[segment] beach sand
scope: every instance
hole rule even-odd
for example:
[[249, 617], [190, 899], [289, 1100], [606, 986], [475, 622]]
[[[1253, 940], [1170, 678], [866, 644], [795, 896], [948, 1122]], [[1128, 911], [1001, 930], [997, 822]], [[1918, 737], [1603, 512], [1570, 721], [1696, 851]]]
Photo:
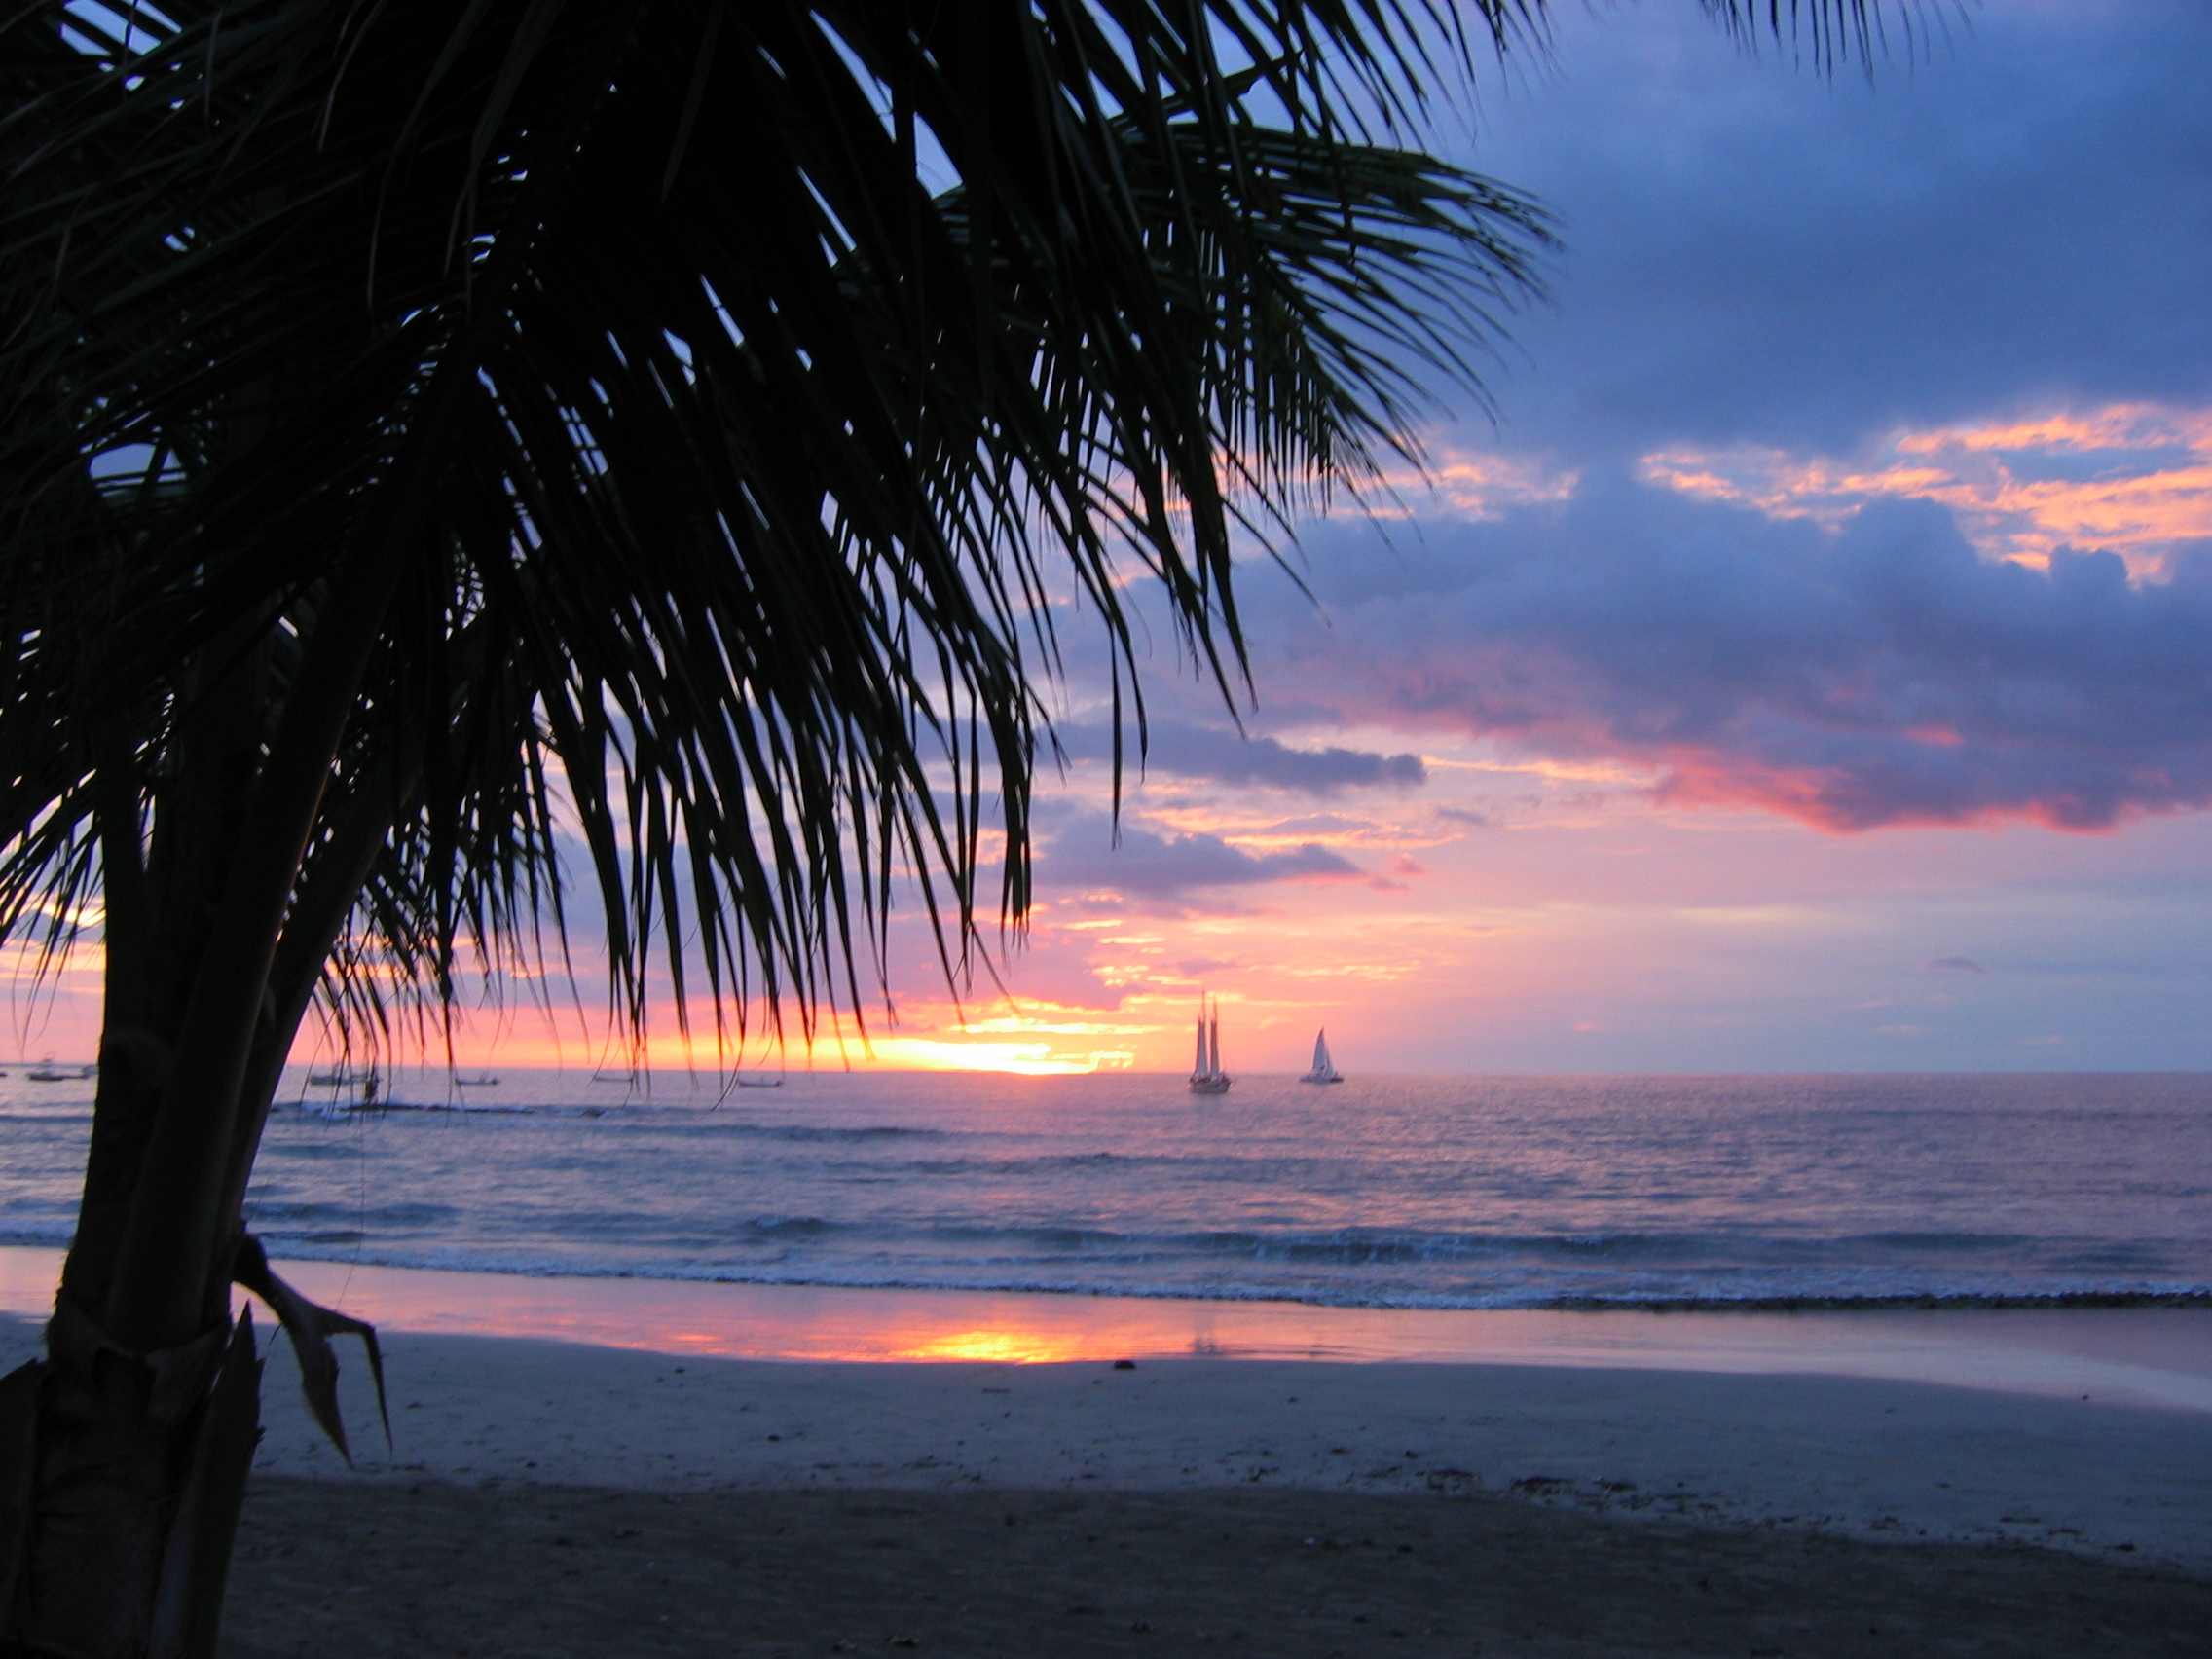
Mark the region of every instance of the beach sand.
[[[387, 1455], [356, 1349], [343, 1353], [357, 1472], [349, 1473], [306, 1419], [284, 1344], [271, 1352], [265, 1440], [244, 1525], [228, 1626], [235, 1654], [764, 1654], [916, 1650], [954, 1654], [1250, 1652], [1256, 1654], [2203, 1654], [2212, 1644], [2212, 1411], [1871, 1377], [1521, 1364], [1345, 1363], [1188, 1358], [1047, 1364], [771, 1361], [398, 1331], [387, 1340], [395, 1445]], [[29, 1347], [30, 1324], [0, 1325], [0, 1359]]]
[[1638, 1655], [1956, 1656], [2144, 1659], [2203, 1655], [2212, 1591], [2202, 1580], [2012, 1547], [1862, 1544], [1791, 1532], [1636, 1525], [1493, 1497], [1378, 1496], [1310, 1491], [714, 1493], [687, 1494], [567, 1488], [359, 1487], [265, 1479], [251, 1493], [231, 1597], [226, 1637], [237, 1659], [318, 1655], [815, 1655], [840, 1653], [1035, 1656], [1226, 1654], [1616, 1659]]

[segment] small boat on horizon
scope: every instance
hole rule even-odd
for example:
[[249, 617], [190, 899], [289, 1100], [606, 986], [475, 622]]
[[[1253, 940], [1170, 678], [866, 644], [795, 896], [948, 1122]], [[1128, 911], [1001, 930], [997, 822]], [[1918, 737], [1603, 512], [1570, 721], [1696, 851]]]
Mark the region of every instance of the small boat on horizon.
[[1325, 1028], [1317, 1032], [1313, 1051], [1311, 1068], [1299, 1079], [1303, 1083], [1320, 1085], [1342, 1084], [1344, 1078], [1334, 1065], [1327, 1049]]
[[456, 1076], [452, 1081], [457, 1088], [484, 1088], [499, 1086], [500, 1080], [498, 1076], [481, 1072], [473, 1076]]
[[344, 1066], [318, 1071], [311, 1071], [308, 1080], [309, 1087], [354, 1093], [357, 1098], [345, 1104], [350, 1107], [371, 1107], [388, 1103], [380, 1100], [382, 1082], [378, 1069], [373, 1066], [358, 1070]]
[[1189, 1089], [1196, 1094], [1216, 1095], [1228, 1092], [1233, 1081], [1222, 1068], [1217, 1004], [1209, 1013], [1209, 1003], [1202, 998], [1197, 1025], [1197, 1053], [1195, 1067], [1189, 1081]]
[[44, 1083], [86, 1080], [94, 1076], [97, 1068], [91, 1064], [72, 1066], [56, 1065], [50, 1054], [24, 1072], [25, 1080]]

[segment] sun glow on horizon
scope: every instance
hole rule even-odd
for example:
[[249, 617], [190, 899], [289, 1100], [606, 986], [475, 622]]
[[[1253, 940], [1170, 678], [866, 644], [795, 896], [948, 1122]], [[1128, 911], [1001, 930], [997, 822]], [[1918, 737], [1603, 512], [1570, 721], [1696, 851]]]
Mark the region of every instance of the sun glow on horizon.
[[939, 1038], [894, 1037], [875, 1040], [865, 1069], [982, 1072], [1033, 1076], [1078, 1075], [1108, 1069], [1125, 1069], [1135, 1056], [1125, 1050], [1096, 1050], [1072, 1053], [1055, 1052], [1051, 1042], [965, 1042]]

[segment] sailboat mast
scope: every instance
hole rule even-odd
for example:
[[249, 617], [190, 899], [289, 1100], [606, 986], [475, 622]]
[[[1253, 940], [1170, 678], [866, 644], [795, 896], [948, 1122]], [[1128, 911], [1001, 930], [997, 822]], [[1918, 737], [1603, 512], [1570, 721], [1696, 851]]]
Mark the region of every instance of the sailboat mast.
[[1188, 1086], [1194, 1094], [1212, 1096], [1227, 1093], [1232, 1082], [1222, 1068], [1218, 1006], [1211, 997], [1201, 997], [1196, 1027], [1196, 1065]]

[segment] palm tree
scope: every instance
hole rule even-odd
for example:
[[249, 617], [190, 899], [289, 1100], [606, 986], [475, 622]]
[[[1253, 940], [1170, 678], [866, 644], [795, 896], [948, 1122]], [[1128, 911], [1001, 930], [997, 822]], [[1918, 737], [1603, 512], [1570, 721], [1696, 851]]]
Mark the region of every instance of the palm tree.
[[[0, 933], [58, 961], [96, 909], [104, 936], [104, 1039], [84, 1196], [44, 1359], [0, 1382], [0, 1651], [207, 1655], [256, 1425], [259, 1362], [234, 1281], [278, 1313], [333, 1432], [331, 1333], [354, 1327], [284, 1287], [241, 1224], [241, 1201], [279, 1068], [318, 993], [343, 1017], [377, 1017], [395, 985], [439, 1006], [466, 963], [492, 973], [566, 934], [559, 836], [580, 833], [632, 1031], [656, 969], [727, 1038], [745, 1009], [858, 1009], [899, 893], [927, 909], [950, 974], [1028, 905], [1027, 802], [1060, 627], [1088, 607], [1111, 644], [1136, 741], [1144, 729], [1125, 581], [1156, 579], [1188, 649], [1229, 690], [1242, 672], [1231, 556], [1239, 532], [1278, 544], [1298, 508], [1406, 452], [1423, 373], [1466, 383], [1547, 235], [1530, 200], [1408, 143], [1438, 82], [1540, 29], [1541, 1], [1121, 0], [600, 0], [28, 4], [1, 24], [0, 374]], [[1852, 0], [1804, 0], [1819, 52], [1865, 46], [1868, 14]], [[1740, 27], [1786, 13], [1706, 0]]]

